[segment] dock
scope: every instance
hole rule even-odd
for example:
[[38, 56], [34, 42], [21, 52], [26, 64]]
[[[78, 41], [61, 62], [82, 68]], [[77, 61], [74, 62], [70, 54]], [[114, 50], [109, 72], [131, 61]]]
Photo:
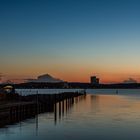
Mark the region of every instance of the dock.
[[10, 101], [3, 103], [0, 104], [0, 127], [2, 127], [6, 125], [7, 124], [11, 124], [17, 122], [19, 122], [26, 119], [34, 117], [38, 114], [48, 112], [54, 112], [54, 116], [55, 120], [56, 123], [57, 113], [57, 106], [58, 104], [59, 112], [59, 116], [64, 114], [64, 112], [67, 112], [68, 108], [70, 108], [73, 103], [74, 105], [74, 99], [81, 96], [85, 96], [87, 94], [84, 92], [65, 92], [67, 93], [51, 94], [37, 94], [25, 96], [20, 96], [17, 98], [16, 96], [16, 101]]

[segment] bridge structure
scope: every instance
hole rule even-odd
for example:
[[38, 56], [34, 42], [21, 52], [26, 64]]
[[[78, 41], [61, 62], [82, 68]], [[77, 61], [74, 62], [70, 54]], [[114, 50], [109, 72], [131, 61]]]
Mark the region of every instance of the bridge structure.
[[4, 94], [8, 93], [12, 93], [11, 94], [15, 93], [15, 89], [14, 85], [10, 84], [1, 84], [0, 87], [0, 93], [6, 93]]

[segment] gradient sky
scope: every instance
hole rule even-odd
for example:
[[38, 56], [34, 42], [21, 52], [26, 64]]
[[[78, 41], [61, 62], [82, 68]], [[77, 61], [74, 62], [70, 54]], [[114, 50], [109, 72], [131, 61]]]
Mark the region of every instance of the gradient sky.
[[0, 0], [0, 72], [9, 78], [28, 78], [35, 77], [41, 74], [47, 73], [67, 81], [76, 81], [89, 82], [89, 76], [94, 74], [100, 77], [102, 82], [115, 82], [122, 81], [130, 77], [140, 81], [140, 37], [140, 0]]

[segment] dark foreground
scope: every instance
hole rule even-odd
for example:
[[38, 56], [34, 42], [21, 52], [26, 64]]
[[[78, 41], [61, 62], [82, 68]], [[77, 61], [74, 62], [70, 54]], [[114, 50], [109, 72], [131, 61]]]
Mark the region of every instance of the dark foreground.
[[[56, 104], [59, 103], [61, 107], [61, 101], [62, 103], [62, 108], [64, 111], [64, 100], [66, 100], [66, 107], [70, 106], [74, 102], [74, 98], [80, 96], [85, 95], [85, 93], [73, 92], [75, 93], [69, 92], [65, 93], [53, 94], [40, 94], [24, 96], [21, 96], [17, 94], [6, 94], [2, 99], [1, 97], [0, 108], [0, 127], [4, 127], [5, 125], [10, 124], [24, 120], [29, 118], [34, 117], [38, 114], [46, 112], [56, 112]], [[2, 94], [1, 95], [2, 97]]]

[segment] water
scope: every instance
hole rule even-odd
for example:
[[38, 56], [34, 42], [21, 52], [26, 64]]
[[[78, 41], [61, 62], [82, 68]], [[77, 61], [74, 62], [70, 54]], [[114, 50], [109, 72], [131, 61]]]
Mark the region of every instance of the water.
[[[22, 95], [37, 94], [35, 93], [42, 94], [54, 94], [54, 93], [56, 94], [64, 92], [70, 92], [81, 91], [81, 89], [16, 89], [16, 92]], [[135, 94], [140, 94], [140, 89], [116, 89], [118, 90], [114, 89], [87, 89], [87, 91], [86, 89], [87, 93], [98, 94], [116, 94], [116, 92], [117, 90], [119, 94], [125, 94], [123, 95], [128, 94], [134, 95]]]
[[58, 94], [64, 92], [72, 92], [81, 91], [81, 89], [16, 89], [15, 91], [20, 94], [23, 95], [27, 95], [38, 94], [36, 93], [41, 94]]
[[73, 104], [67, 108], [65, 106], [64, 111], [59, 110], [59, 104], [57, 104], [57, 113], [52, 112], [40, 114], [34, 118], [26, 120], [16, 124], [7, 126], [0, 129], [0, 140], [26, 140], [30, 139], [39, 140], [70, 140], [74, 139], [85, 140], [132, 140], [132, 139], [136, 140], [140, 140], [140, 132], [139, 134], [140, 126], [140, 94], [139, 90], [119, 90], [119, 94], [115, 94], [115, 90], [109, 90], [107, 95], [107, 90], [93, 90], [88, 90], [89, 94], [86, 96], [79, 97], [74, 99], [74, 104]]

